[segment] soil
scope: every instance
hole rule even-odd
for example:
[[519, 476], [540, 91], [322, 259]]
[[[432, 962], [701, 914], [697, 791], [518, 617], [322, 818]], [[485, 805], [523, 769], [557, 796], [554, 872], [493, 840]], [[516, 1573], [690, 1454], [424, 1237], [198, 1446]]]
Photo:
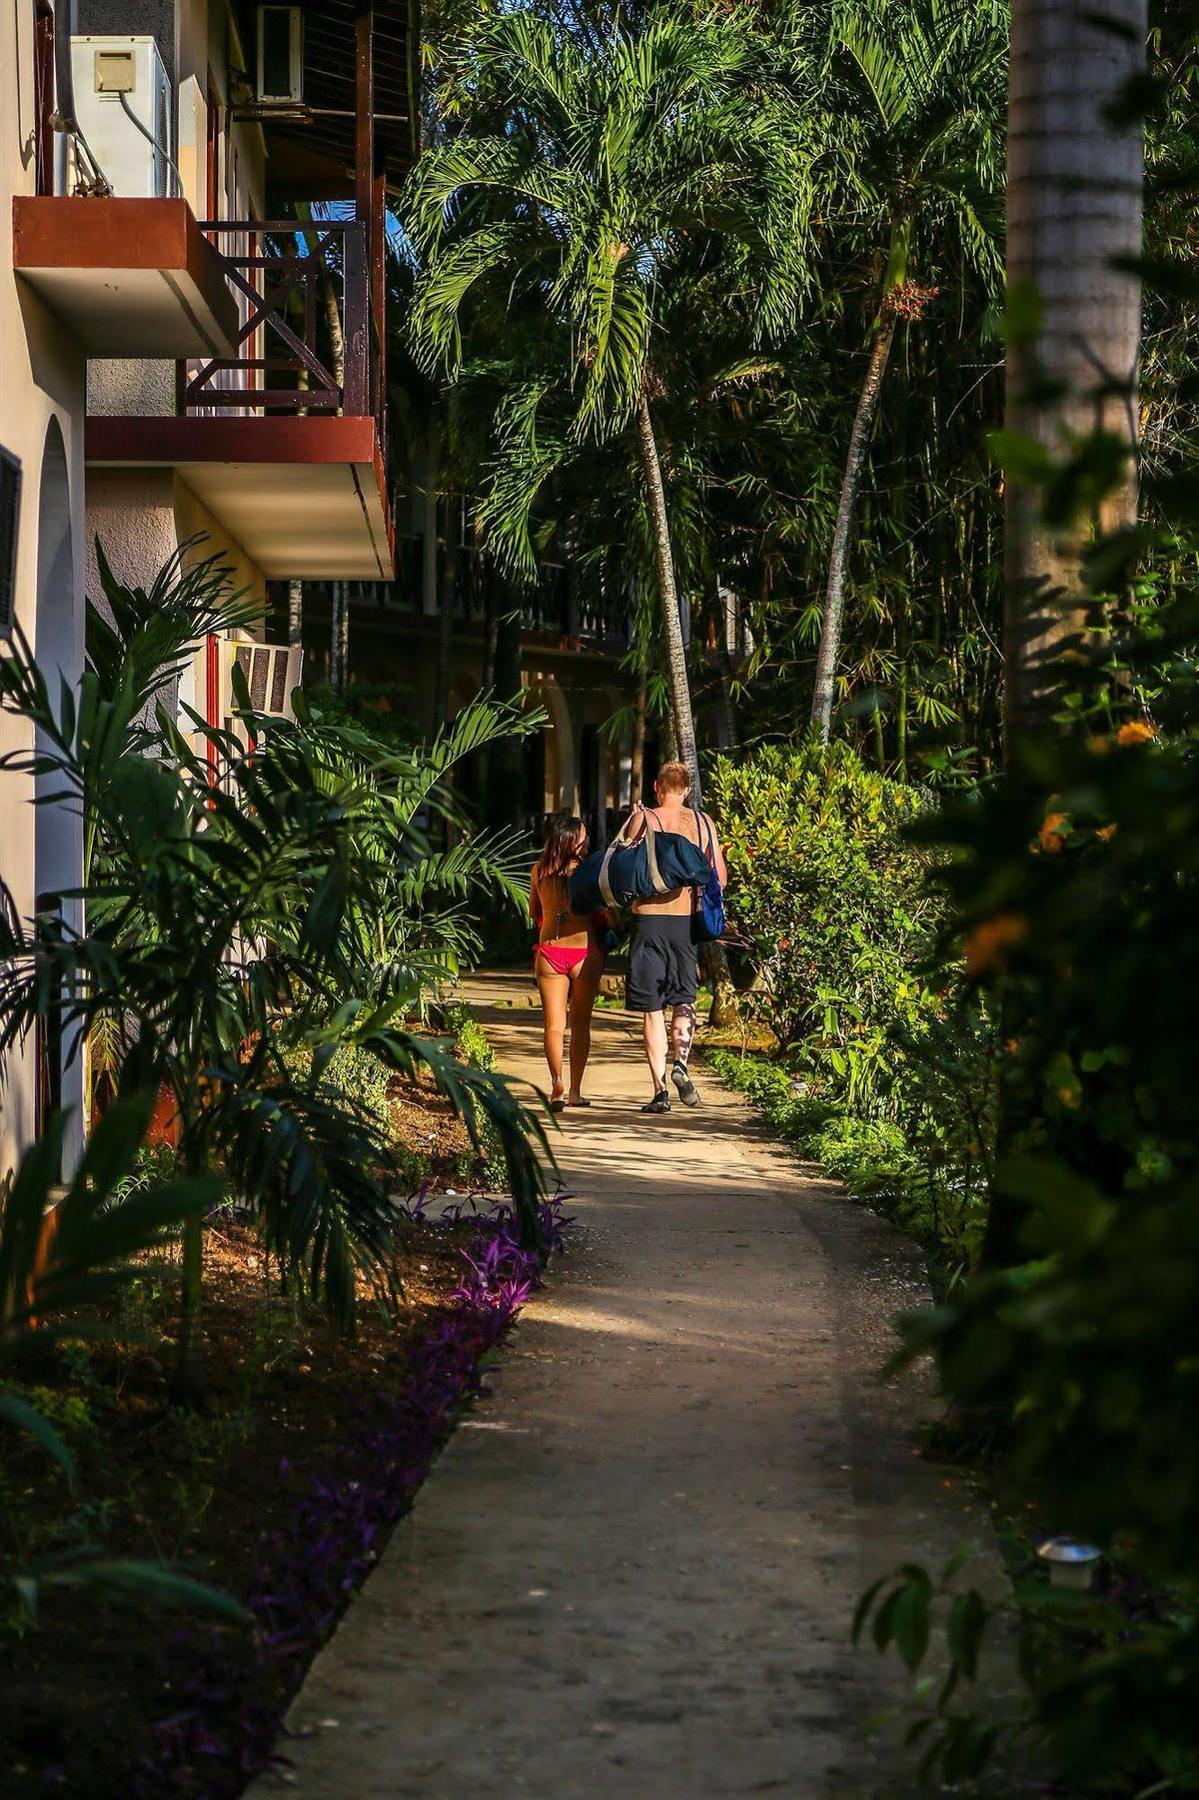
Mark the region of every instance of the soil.
[[[23, 1564], [80, 1540], [101, 1546], [105, 1556], [157, 1559], [241, 1599], [250, 1589], [257, 1543], [288, 1519], [310, 1476], [335, 1466], [348, 1418], [401, 1387], [412, 1351], [434, 1329], [461, 1274], [460, 1250], [473, 1235], [472, 1227], [406, 1226], [395, 1254], [400, 1300], [392, 1312], [363, 1284], [356, 1335], [349, 1340], [282, 1290], [251, 1228], [223, 1216], [206, 1233], [205, 1312], [209, 1399], [200, 1414], [174, 1410], [167, 1404], [177, 1289], [169, 1259], [146, 1264], [121, 1302], [115, 1338], [65, 1347], [22, 1369], [23, 1391], [61, 1429], [78, 1463], [76, 1492], [29, 1438], [5, 1432], [0, 1440], [0, 1567], [18, 1555]], [[115, 1605], [82, 1590], [44, 1588], [36, 1627], [0, 1615], [0, 1763], [6, 1800], [63, 1793], [79, 1800], [124, 1800], [131, 1790], [130, 1767], [149, 1750], [153, 1725], [174, 1710], [173, 1683], [181, 1667], [172, 1642], [189, 1616], [168, 1608]], [[410, 1085], [392, 1095], [404, 1141], [419, 1158], [422, 1182], [478, 1188], [467, 1135], [438, 1098]]]

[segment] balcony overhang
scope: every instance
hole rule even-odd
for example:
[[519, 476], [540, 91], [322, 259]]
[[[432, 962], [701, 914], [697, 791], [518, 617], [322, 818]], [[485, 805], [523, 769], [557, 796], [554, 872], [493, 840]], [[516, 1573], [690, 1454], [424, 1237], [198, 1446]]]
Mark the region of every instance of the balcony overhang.
[[334, 416], [235, 418], [202, 417], [90, 417], [86, 422], [85, 449], [88, 466], [172, 468], [269, 579], [393, 579], [394, 557], [382, 449], [373, 418]]
[[88, 356], [107, 358], [176, 358], [232, 355], [239, 327], [237, 305], [224, 274], [221, 258], [201, 231], [189, 206], [183, 199], [89, 198], [16, 196], [13, 202], [13, 262], [15, 271], [62, 321]]

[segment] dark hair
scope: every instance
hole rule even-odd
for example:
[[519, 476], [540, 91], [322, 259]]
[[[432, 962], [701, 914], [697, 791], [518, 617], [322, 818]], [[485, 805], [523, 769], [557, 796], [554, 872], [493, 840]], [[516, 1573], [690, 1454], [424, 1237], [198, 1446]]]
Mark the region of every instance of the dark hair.
[[571, 872], [580, 859], [587, 834], [587, 827], [582, 819], [566, 812], [559, 812], [550, 817], [544, 847], [537, 865], [538, 876], [542, 878], [562, 877]]

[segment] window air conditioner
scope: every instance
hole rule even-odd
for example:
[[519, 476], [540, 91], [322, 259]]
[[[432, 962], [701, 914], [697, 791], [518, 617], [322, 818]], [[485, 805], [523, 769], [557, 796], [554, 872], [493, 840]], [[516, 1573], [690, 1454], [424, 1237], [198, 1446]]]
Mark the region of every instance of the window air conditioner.
[[301, 9], [295, 6], [263, 5], [257, 9], [257, 97], [260, 103], [273, 104], [299, 103], [303, 97], [303, 46]]
[[232, 669], [239, 665], [245, 678], [254, 711], [286, 719], [295, 719], [291, 696], [301, 682], [303, 653], [299, 646], [262, 644], [245, 638], [220, 635], [201, 643], [180, 676], [177, 718], [180, 730], [198, 746], [201, 737], [185, 707], [220, 729], [233, 732], [244, 745], [247, 741], [247, 731], [237, 715]]
[[[174, 190], [171, 87], [154, 37], [76, 35], [71, 38], [72, 69], [76, 118], [86, 144], [117, 197], [169, 198]], [[74, 141], [68, 158], [64, 192], [73, 193], [76, 180]]]

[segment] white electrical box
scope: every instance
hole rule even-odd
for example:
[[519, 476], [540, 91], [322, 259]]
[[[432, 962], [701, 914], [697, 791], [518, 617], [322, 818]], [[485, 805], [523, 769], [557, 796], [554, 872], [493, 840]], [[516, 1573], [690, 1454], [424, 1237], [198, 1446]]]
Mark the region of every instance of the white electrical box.
[[[172, 131], [173, 111], [171, 90], [156, 40], [150, 36], [112, 36], [74, 35], [71, 41], [75, 111], [80, 130], [96, 162], [117, 197], [166, 198], [174, 192]], [[74, 155], [67, 159], [66, 193], [75, 190]]]

